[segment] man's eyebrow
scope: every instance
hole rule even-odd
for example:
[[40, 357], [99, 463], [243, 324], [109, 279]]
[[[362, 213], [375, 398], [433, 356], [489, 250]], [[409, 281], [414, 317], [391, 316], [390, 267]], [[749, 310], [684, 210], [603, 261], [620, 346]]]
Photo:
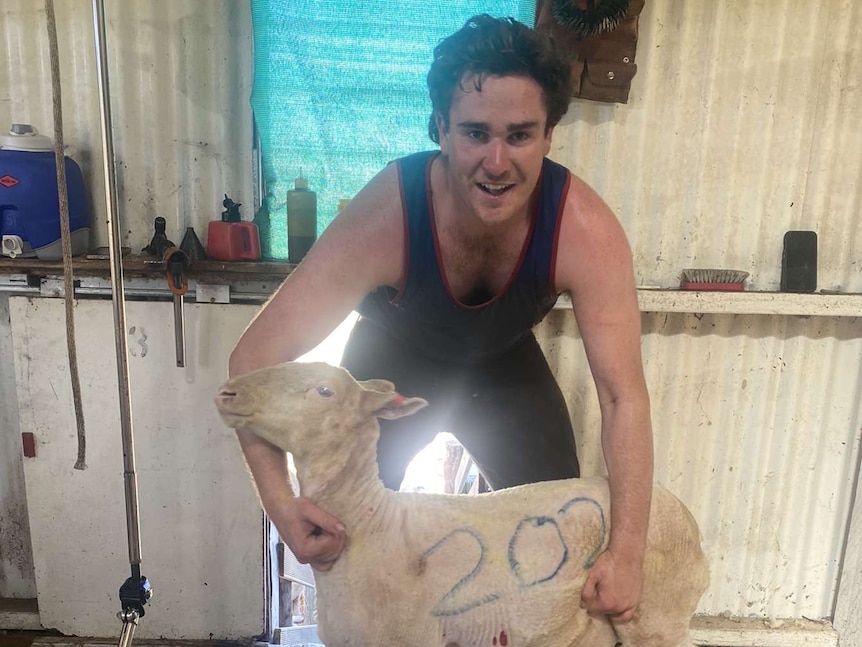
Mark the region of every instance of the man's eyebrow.
[[464, 121], [457, 124], [456, 125], [457, 128], [467, 130], [483, 130], [485, 131], [490, 130], [490, 126], [487, 122], [469, 121]]
[[539, 128], [541, 122], [535, 121], [520, 122], [522, 123], [510, 124], [507, 128], [508, 132], [512, 132], [529, 130]]
[[[492, 127], [486, 122], [468, 121], [456, 123], [456, 128], [467, 130], [476, 130], [489, 131]], [[540, 127], [540, 122], [536, 121], [526, 121], [521, 123], [509, 124], [507, 127], [507, 132], [515, 132], [535, 129]]]

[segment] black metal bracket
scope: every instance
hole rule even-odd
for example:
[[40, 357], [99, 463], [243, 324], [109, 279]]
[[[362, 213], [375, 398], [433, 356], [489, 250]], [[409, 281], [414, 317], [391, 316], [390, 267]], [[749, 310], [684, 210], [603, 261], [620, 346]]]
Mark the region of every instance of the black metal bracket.
[[128, 578], [120, 588], [119, 593], [121, 610], [124, 611], [131, 609], [137, 611], [139, 617], [143, 617], [145, 613], [144, 607], [152, 597], [153, 593], [152, 587], [146, 577], [141, 575], [139, 566], [132, 566], [132, 576]]

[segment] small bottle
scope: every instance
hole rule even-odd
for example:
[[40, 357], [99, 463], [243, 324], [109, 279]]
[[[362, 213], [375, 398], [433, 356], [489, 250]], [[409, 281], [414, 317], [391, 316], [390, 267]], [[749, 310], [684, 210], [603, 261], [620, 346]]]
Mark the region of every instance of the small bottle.
[[295, 181], [295, 188], [287, 192], [288, 256], [290, 263], [298, 263], [302, 260], [316, 240], [317, 217], [317, 196], [315, 192], [309, 190], [307, 181], [301, 174]]
[[252, 221], [258, 227], [261, 251], [261, 259], [270, 260], [274, 259], [273, 252], [273, 247], [271, 237], [271, 231], [272, 223], [269, 208], [269, 195], [262, 200], [261, 204]]

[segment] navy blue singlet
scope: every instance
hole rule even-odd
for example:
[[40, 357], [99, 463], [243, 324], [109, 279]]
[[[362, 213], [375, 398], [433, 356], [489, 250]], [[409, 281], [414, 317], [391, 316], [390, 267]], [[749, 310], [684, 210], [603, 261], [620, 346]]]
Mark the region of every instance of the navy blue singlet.
[[417, 351], [433, 359], [462, 364], [480, 362], [500, 356], [521, 342], [553, 306], [558, 298], [552, 283], [561, 210], [570, 182], [570, 175], [566, 168], [548, 159], [544, 159], [527, 240], [519, 261], [506, 287], [488, 302], [475, 306], [461, 304], [448, 290], [438, 255], [433, 226], [430, 193], [430, 168], [437, 151], [427, 151], [397, 160], [407, 236], [406, 278], [401, 289], [382, 287], [368, 295], [358, 307], [359, 313]]

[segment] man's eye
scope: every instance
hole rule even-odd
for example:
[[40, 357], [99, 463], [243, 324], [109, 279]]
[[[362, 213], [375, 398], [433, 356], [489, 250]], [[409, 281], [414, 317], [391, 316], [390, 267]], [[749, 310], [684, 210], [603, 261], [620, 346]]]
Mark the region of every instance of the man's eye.
[[334, 396], [334, 392], [326, 386], [322, 385], [317, 387], [317, 393], [321, 396], [327, 398]]
[[467, 133], [468, 138], [480, 141], [484, 140], [486, 134], [482, 131], [474, 130]]
[[516, 143], [520, 143], [526, 141], [530, 138], [529, 134], [525, 132], [518, 132], [510, 134], [510, 140]]

